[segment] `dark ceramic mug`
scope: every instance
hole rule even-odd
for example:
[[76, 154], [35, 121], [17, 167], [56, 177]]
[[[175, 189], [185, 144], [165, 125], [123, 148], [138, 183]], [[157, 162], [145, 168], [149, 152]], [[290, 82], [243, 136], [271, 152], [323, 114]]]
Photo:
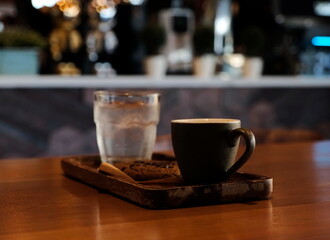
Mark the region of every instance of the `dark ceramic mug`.
[[[255, 138], [253, 134], [249, 129], [241, 128], [241, 122], [237, 119], [218, 119], [212, 118], [210, 119], [180, 119], [171, 121], [171, 131], [173, 148], [184, 182], [191, 184], [201, 184], [214, 183], [226, 180], [241, 167], [249, 159], [255, 148]], [[239, 144], [239, 139], [242, 135], [245, 141], [245, 151], [239, 159], [235, 162]]]

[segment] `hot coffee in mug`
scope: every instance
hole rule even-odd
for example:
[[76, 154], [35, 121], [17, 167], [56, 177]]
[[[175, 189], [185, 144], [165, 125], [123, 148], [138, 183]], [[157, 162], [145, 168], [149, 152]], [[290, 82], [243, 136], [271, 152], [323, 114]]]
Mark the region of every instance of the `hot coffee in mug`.
[[[190, 184], [197, 184], [214, 183], [226, 180], [241, 167], [249, 159], [255, 148], [255, 138], [253, 134], [249, 129], [241, 128], [241, 121], [237, 119], [199, 118], [197, 119], [180, 119], [171, 121], [171, 129], [173, 150], [184, 181]], [[245, 141], [245, 150], [240, 158], [236, 160], [240, 137], [243, 137]]]

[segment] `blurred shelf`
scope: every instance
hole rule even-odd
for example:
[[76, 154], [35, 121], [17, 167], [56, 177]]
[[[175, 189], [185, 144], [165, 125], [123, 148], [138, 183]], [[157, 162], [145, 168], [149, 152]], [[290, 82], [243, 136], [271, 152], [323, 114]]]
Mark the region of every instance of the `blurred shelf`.
[[192, 76], [165, 76], [167, 77], [157, 79], [148, 77], [143, 75], [122, 76], [102, 77], [84, 75], [82, 76], [70, 76], [70, 77], [55, 75], [40, 75], [34, 76], [12, 75], [2, 75], [0, 78], [0, 88], [4, 89], [13, 88], [112, 88], [135, 89], [149, 89], [188, 88], [192, 89], [211, 88], [319, 88], [330, 87], [330, 77], [283, 76], [264, 76], [258, 79], [230, 78], [216, 77], [205, 79]]

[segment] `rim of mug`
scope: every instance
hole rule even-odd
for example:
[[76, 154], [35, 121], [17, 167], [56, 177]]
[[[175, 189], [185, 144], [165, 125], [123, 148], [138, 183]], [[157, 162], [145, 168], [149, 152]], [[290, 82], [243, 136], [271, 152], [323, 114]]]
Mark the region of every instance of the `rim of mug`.
[[242, 122], [238, 119], [222, 118], [192, 118], [188, 119], [177, 119], [171, 120], [171, 123], [176, 123], [193, 124], [208, 124], [212, 123], [216, 124], [227, 123], [238, 123]]
[[120, 101], [125, 101], [130, 102], [141, 101], [147, 103], [159, 103], [160, 101], [160, 93], [158, 92], [149, 91], [127, 90], [120, 91], [120, 90], [116, 91], [108, 90], [97, 90], [99, 91], [94, 91], [94, 101], [106, 103], [108, 103]]

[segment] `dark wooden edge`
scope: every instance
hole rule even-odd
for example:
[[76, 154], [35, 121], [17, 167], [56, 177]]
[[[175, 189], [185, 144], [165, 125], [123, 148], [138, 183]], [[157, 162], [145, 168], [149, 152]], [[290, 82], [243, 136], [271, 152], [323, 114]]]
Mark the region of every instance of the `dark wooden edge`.
[[[236, 202], [242, 202], [269, 199], [272, 193], [273, 183], [273, 179], [269, 177], [247, 173], [236, 173], [234, 177], [225, 182], [207, 185], [192, 185], [194, 186], [182, 185], [177, 186], [169, 185], [145, 185], [137, 183], [135, 184], [96, 171], [100, 161], [98, 156], [77, 156], [63, 158], [61, 162], [62, 168], [65, 175], [80, 182], [91, 186], [104, 192], [108, 193], [145, 208], [154, 209], [162, 209], [197, 206], [218, 204]], [[169, 160], [170, 157], [160, 155], [164, 156], [164, 160]]]

